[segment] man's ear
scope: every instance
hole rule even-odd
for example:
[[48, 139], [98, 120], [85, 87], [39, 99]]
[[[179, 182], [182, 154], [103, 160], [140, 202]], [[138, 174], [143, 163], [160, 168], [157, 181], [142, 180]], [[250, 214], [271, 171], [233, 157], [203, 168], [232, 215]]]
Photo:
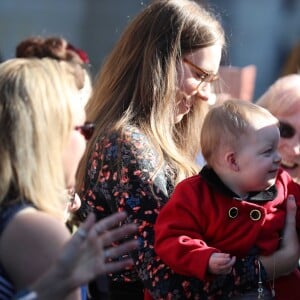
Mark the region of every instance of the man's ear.
[[229, 168], [233, 171], [237, 172], [239, 171], [239, 167], [237, 161], [235, 152], [227, 152], [225, 155], [225, 161], [228, 167]]

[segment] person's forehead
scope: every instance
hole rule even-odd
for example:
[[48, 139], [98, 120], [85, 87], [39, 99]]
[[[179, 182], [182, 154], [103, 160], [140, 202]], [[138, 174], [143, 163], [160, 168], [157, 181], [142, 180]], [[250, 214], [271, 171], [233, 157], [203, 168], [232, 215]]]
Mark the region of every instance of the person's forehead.
[[211, 46], [198, 49], [192, 52], [187, 54], [186, 56], [189, 60], [190, 61], [197, 66], [211, 73], [217, 73], [221, 59], [222, 49], [221, 45], [217, 44]]
[[239, 140], [245, 147], [249, 146], [258, 147], [263, 147], [266, 145], [272, 144], [279, 139], [279, 129], [277, 125], [273, 124], [269, 124], [269, 126], [264, 126], [256, 128], [252, 128], [242, 135], [241, 136]]
[[274, 114], [279, 120], [283, 121], [287, 121], [291, 123], [300, 123], [300, 100], [298, 105], [293, 105], [287, 109], [283, 109]]

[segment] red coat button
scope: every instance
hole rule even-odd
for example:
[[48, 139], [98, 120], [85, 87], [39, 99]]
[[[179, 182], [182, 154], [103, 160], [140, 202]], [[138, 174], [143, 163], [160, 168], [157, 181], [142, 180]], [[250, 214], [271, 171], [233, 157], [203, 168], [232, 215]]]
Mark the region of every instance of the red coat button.
[[231, 207], [228, 212], [228, 214], [229, 218], [233, 219], [237, 217], [238, 215], [238, 208], [236, 207]]
[[262, 215], [260, 211], [261, 210], [255, 209], [254, 209], [250, 211], [250, 219], [254, 221], [256, 221], [260, 220]]

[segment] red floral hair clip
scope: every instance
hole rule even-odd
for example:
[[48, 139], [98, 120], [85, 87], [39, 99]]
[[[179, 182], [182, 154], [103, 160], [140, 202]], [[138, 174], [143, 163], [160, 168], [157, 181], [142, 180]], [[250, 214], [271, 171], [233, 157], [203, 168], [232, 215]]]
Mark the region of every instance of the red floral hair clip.
[[79, 58], [80, 57], [84, 64], [89, 64], [90, 61], [88, 56], [86, 52], [80, 49], [73, 46], [72, 44], [68, 43], [67, 48], [68, 49], [73, 51], [78, 54]]

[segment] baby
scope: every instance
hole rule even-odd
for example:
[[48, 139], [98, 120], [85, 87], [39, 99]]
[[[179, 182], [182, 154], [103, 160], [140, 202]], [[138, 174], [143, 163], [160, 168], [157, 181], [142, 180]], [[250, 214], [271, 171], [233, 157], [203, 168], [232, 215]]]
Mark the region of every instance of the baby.
[[[281, 159], [277, 149], [280, 136], [278, 121], [272, 114], [262, 107], [246, 101], [234, 100], [229, 100], [220, 105], [213, 107], [205, 118], [201, 135], [201, 149], [207, 165], [203, 167], [200, 174], [186, 179], [177, 185], [170, 199], [160, 213], [157, 220], [155, 230], [156, 237], [155, 244], [155, 250], [162, 260], [178, 273], [199, 278], [201, 280], [208, 280], [211, 274], [218, 275], [230, 273], [232, 264], [237, 257], [244, 257], [252, 254], [269, 255], [279, 248], [286, 215], [288, 195], [295, 195], [297, 207], [296, 224], [298, 231], [300, 224], [300, 185], [294, 182], [287, 172], [279, 168]], [[279, 274], [274, 259], [274, 270], [271, 282], [259, 283], [256, 297], [263, 297], [262, 293], [268, 294], [276, 292], [276, 299], [295, 299], [295, 291], [300, 285], [300, 273], [295, 265], [295, 271], [286, 276], [275, 279]]]

